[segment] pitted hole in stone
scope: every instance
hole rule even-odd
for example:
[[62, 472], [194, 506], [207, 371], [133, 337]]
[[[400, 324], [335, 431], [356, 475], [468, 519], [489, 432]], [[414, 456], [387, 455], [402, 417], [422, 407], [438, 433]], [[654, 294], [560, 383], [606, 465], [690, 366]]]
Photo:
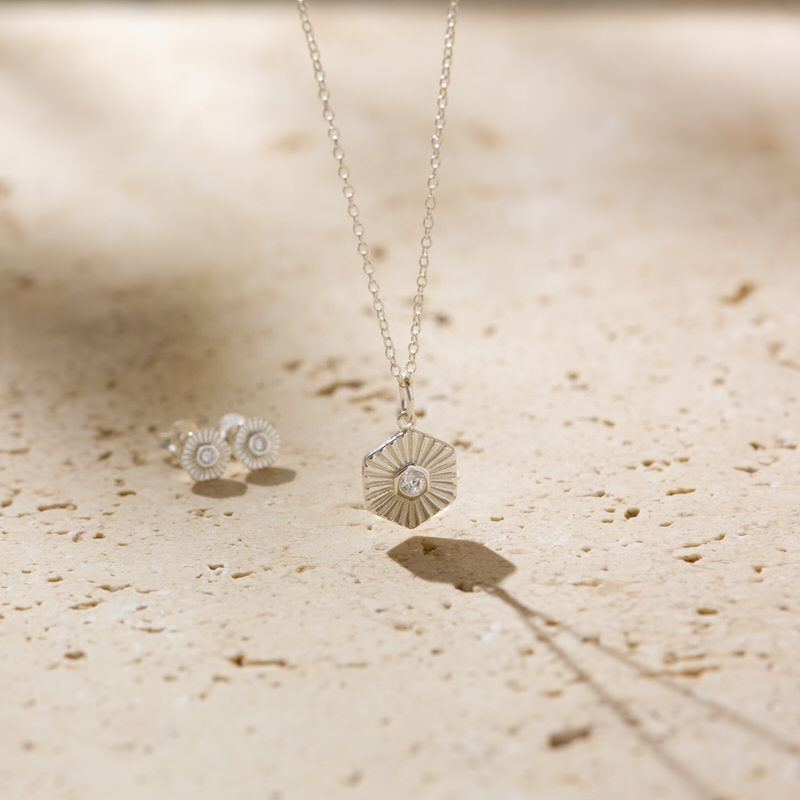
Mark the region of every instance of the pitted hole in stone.
[[400, 494], [408, 499], [416, 499], [427, 491], [428, 487], [428, 478], [425, 471], [413, 465], [408, 465], [399, 475], [397, 481], [397, 489]]
[[195, 457], [198, 464], [205, 468], [209, 468], [215, 465], [219, 458], [219, 453], [216, 447], [211, 444], [203, 444], [198, 449]]
[[270, 442], [267, 436], [261, 432], [256, 432], [249, 437], [248, 442], [248, 448], [255, 456], [261, 456], [267, 453], [270, 448]]

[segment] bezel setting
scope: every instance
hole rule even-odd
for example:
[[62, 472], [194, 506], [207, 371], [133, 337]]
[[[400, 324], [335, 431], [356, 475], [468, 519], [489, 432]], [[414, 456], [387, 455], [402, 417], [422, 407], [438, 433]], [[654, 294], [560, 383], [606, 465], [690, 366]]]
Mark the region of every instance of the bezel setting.
[[[209, 427], [200, 429], [192, 432], [186, 436], [179, 459], [181, 465], [196, 482], [201, 482], [219, 478], [224, 473], [231, 456], [231, 449], [218, 430]], [[212, 451], [216, 451], [216, 457], [211, 461]]]
[[412, 500], [417, 498], [426, 492], [430, 483], [430, 475], [427, 470], [412, 463], [398, 472], [395, 477], [395, 492], [399, 495]]
[[[280, 438], [277, 432], [269, 422], [259, 417], [254, 417], [246, 420], [240, 424], [233, 439], [232, 445], [234, 454], [243, 464], [251, 470], [259, 470], [271, 466], [277, 459], [280, 446]], [[266, 441], [266, 449], [259, 451], [252, 446], [255, 441]]]

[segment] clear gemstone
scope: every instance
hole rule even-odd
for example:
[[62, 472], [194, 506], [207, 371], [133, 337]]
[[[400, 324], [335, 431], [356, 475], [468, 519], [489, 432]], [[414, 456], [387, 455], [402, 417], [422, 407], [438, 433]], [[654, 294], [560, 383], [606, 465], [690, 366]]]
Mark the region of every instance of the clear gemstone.
[[397, 482], [397, 489], [400, 494], [407, 498], [412, 499], [416, 498], [425, 493], [428, 487], [427, 473], [411, 464], [399, 476]]
[[268, 451], [270, 444], [268, 439], [262, 432], [257, 432], [250, 436], [248, 442], [248, 446], [252, 453], [258, 455], [262, 455]]
[[221, 435], [225, 440], [233, 430], [235, 433], [235, 431], [245, 423], [245, 417], [238, 413], [228, 413], [221, 418], [218, 426]]
[[216, 448], [210, 444], [204, 444], [199, 447], [196, 454], [196, 461], [202, 466], [207, 468], [213, 466], [217, 461], [219, 457], [219, 454]]
[[180, 420], [172, 424], [161, 445], [174, 455], [179, 455], [185, 441], [198, 428], [197, 423], [192, 420]]

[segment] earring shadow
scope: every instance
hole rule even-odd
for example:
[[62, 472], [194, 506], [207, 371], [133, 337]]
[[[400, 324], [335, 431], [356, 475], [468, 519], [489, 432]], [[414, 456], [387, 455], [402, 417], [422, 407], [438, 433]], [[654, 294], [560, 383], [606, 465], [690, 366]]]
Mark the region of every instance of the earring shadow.
[[291, 482], [296, 478], [297, 472], [292, 469], [280, 467], [270, 467], [260, 470], [255, 470], [248, 473], [245, 479], [248, 484], [263, 486], [275, 486]]
[[221, 478], [219, 479], [197, 483], [192, 486], [192, 491], [194, 494], [213, 499], [221, 499], [237, 497], [244, 495], [247, 490], [246, 484], [237, 481]]

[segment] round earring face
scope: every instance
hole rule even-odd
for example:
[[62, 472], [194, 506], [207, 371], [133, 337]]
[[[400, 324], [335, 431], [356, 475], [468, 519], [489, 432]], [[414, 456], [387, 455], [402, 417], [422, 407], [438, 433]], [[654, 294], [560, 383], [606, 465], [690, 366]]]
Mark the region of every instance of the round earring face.
[[252, 470], [263, 469], [273, 464], [277, 458], [280, 444], [280, 440], [276, 431], [266, 420], [257, 417], [245, 420], [238, 429], [233, 441], [233, 451], [235, 456], [247, 467]]
[[213, 428], [203, 428], [192, 433], [186, 439], [180, 455], [180, 463], [193, 479], [198, 482], [216, 479], [222, 476], [227, 466], [231, 456], [231, 450], [228, 444], [219, 432]]

